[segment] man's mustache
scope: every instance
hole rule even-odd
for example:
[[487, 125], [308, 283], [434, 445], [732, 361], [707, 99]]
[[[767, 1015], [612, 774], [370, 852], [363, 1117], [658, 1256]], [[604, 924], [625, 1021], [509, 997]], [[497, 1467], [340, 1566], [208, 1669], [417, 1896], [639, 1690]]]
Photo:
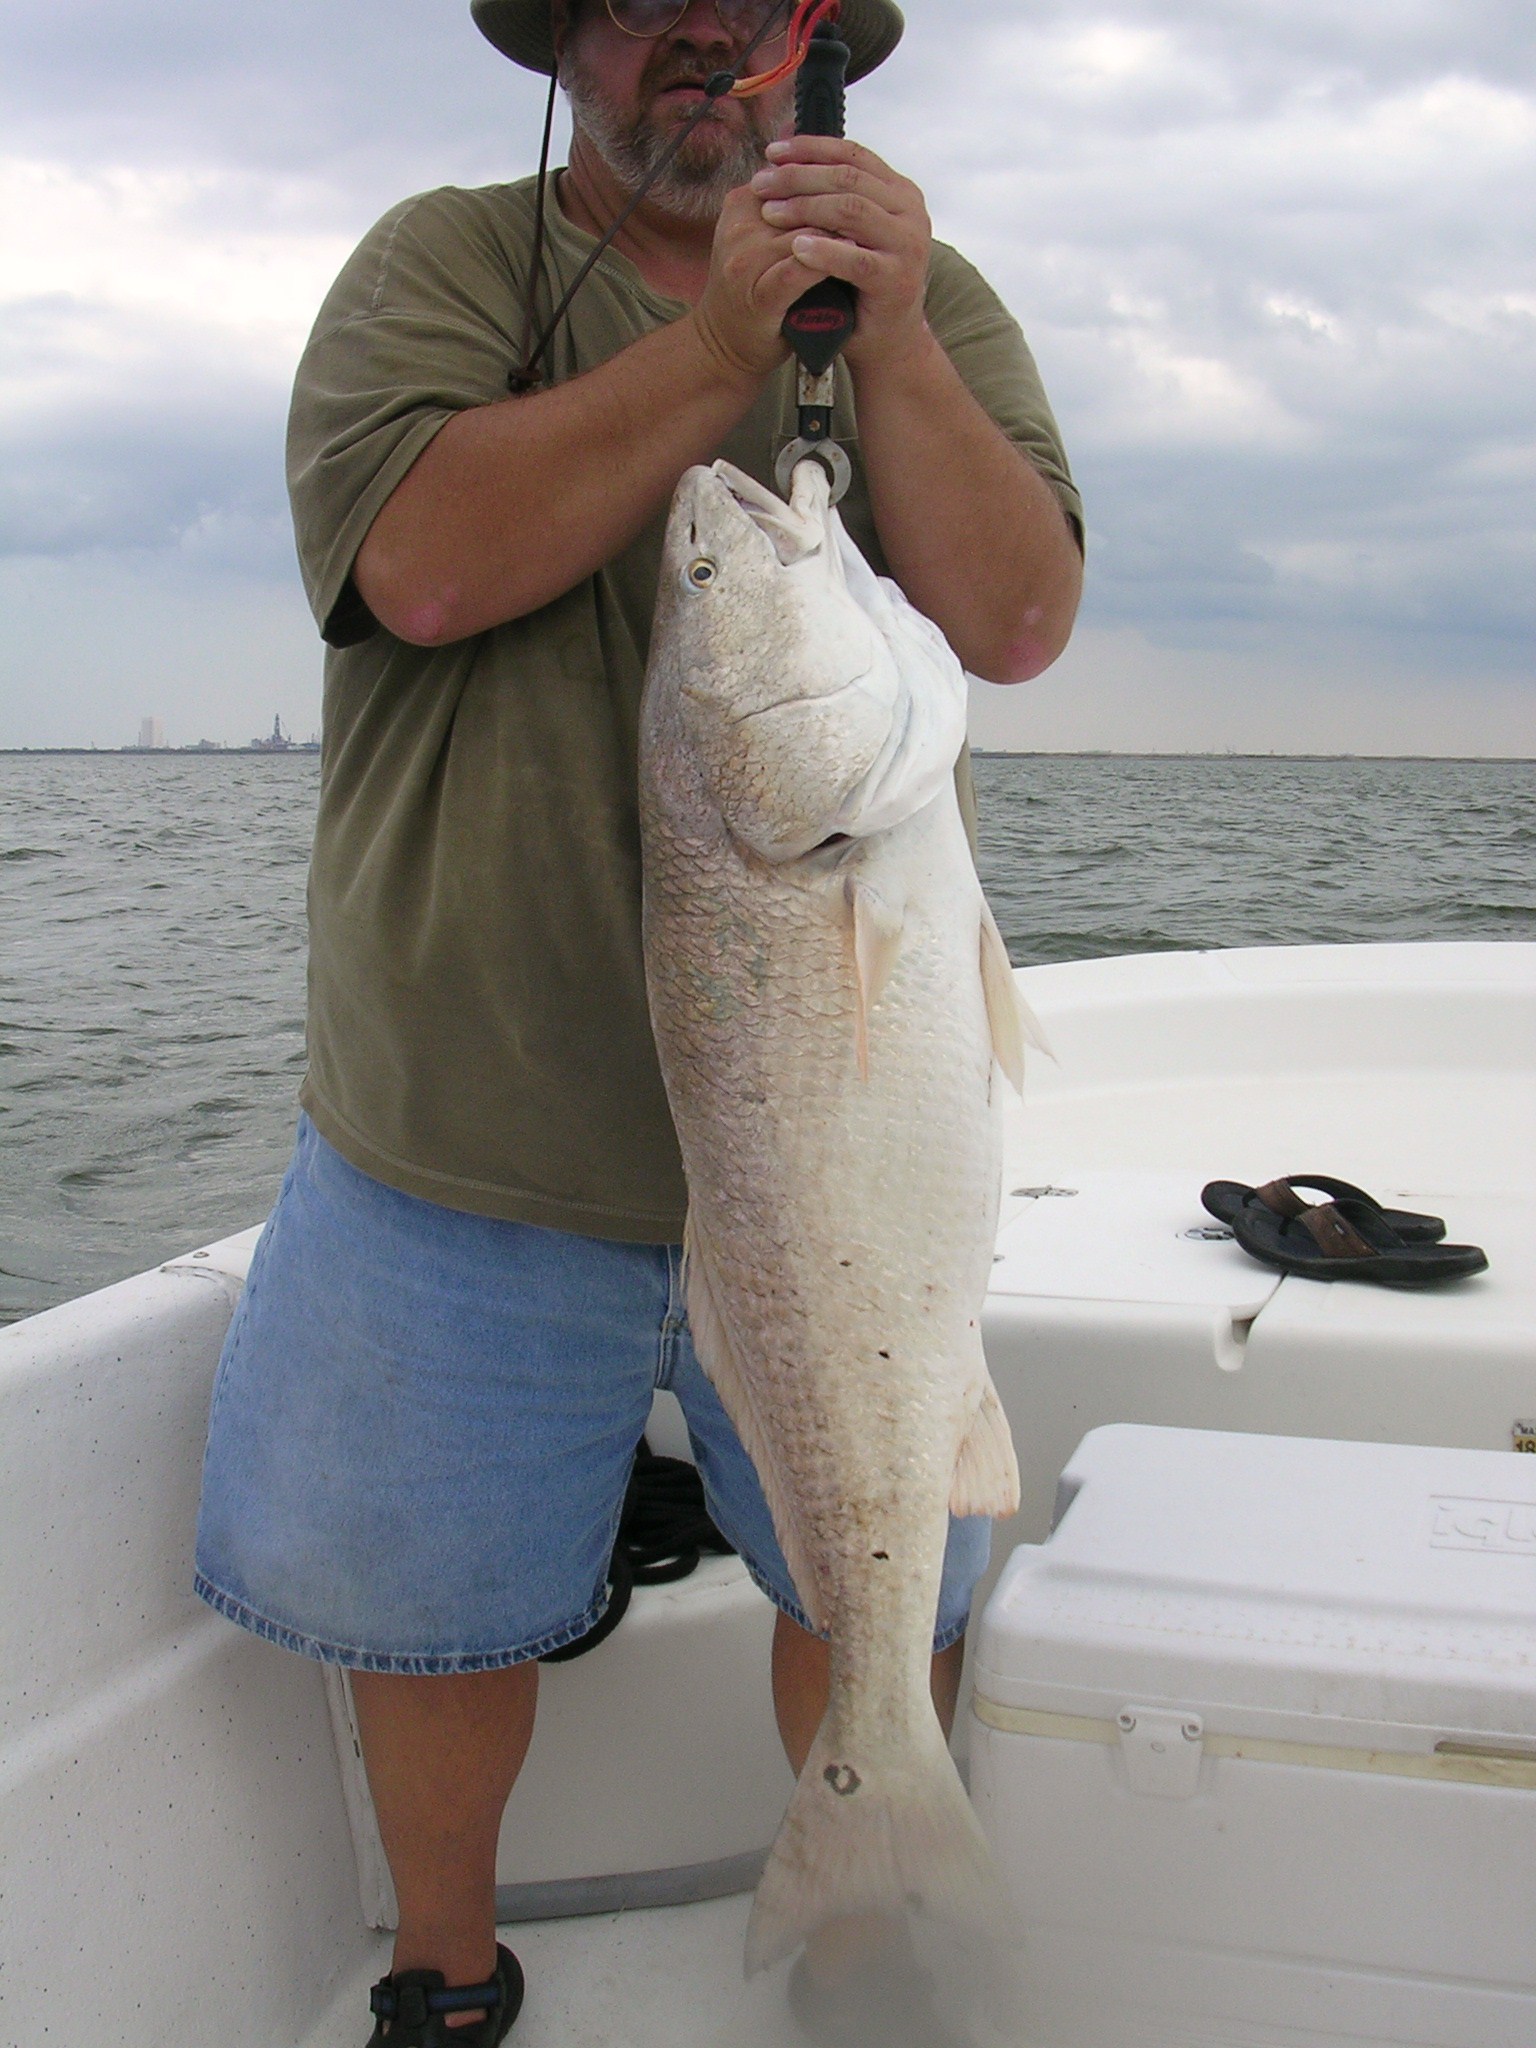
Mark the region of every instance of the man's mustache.
[[702, 89], [714, 72], [700, 67], [695, 63], [684, 66], [659, 66], [656, 75], [648, 77], [645, 81], [646, 88], [654, 93], [684, 86]]

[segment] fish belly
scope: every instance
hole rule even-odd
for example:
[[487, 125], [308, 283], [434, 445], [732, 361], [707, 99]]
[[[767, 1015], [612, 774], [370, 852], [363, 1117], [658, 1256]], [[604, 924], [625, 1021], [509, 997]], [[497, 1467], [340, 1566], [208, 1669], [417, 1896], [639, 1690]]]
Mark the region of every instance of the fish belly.
[[[831, 1641], [832, 1704], [776, 1854], [784, 1903], [756, 1922], [756, 1963], [787, 1951], [819, 1914], [901, 1904], [913, 1891], [884, 1848], [859, 1857], [858, 1792], [883, 1785], [880, 1845], [891, 1839], [890, 1787], [904, 1787], [916, 1862], [943, 1878], [934, 1829], [967, 1866], [950, 1889], [974, 1888], [982, 1851], [932, 1710], [927, 1671], [957, 1458], [987, 1385], [978, 1329], [995, 1229], [1001, 1139], [995, 1073], [979, 965], [981, 899], [957, 807], [949, 792], [824, 876], [781, 872], [742, 858], [724, 837], [708, 850], [652, 832], [646, 875], [647, 964], [656, 1034], [690, 1186], [690, 1308], [696, 1345], [757, 1465], [804, 1609]], [[901, 940], [887, 982], [868, 1012], [865, 1071], [858, 1056], [859, 991], [849, 906], [850, 880], [901, 909]]]

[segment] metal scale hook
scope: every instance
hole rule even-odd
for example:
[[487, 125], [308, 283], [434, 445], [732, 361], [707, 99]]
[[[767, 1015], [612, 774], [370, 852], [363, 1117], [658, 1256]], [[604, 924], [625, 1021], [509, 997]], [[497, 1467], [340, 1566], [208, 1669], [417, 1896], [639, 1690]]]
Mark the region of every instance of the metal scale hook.
[[[806, 291], [788, 310], [780, 329], [797, 357], [798, 435], [779, 452], [774, 477], [781, 494], [788, 499], [795, 466], [807, 457], [820, 460], [831, 476], [831, 503], [839, 503], [851, 483], [851, 466], [845, 451], [831, 435], [836, 357], [855, 329], [857, 293], [846, 281], [830, 277]], [[829, 20], [821, 20], [814, 29], [796, 80], [796, 132], [840, 138], [844, 135], [845, 80], [850, 51]]]

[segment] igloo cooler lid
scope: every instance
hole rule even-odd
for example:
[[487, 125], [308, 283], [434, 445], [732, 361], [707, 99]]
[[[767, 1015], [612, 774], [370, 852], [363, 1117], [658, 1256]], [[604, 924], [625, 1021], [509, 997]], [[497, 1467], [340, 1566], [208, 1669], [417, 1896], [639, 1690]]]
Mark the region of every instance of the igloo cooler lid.
[[1426, 1754], [1451, 1752], [1536, 1762], [1536, 1456], [1112, 1424], [1086, 1435], [1062, 1477], [1056, 1528], [1045, 1544], [1018, 1547], [982, 1615], [974, 1680], [981, 1719], [1050, 1732], [1049, 1716], [1113, 1722], [1134, 1707], [1197, 1717], [1209, 1733]]

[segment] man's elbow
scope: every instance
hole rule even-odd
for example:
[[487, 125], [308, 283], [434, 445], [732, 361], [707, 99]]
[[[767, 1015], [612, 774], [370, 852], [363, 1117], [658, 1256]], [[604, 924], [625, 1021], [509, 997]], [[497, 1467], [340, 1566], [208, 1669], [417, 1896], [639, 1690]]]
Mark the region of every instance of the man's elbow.
[[991, 683], [1009, 685], [1031, 681], [1052, 665], [1066, 648], [1074, 626], [1083, 586], [1081, 551], [1062, 520], [1062, 544], [1054, 557], [1035, 572], [1032, 600], [1004, 624], [1003, 630], [986, 650], [982, 661], [967, 664], [973, 674]]
[[469, 636], [453, 623], [450, 607], [430, 596], [413, 601], [370, 603], [370, 608], [388, 632], [405, 643], [424, 649], [437, 648]]
[[1031, 637], [1008, 643], [995, 660], [971, 671], [982, 680], [995, 685], [1009, 686], [1034, 680], [1048, 669], [1061, 651], [1061, 646], [1047, 646]]
[[1068, 644], [1076, 612], [1075, 599], [1068, 607], [1052, 610], [1040, 604], [1028, 608], [1012, 633], [998, 639], [966, 665], [980, 680], [999, 685], [1014, 685], [1034, 680], [1055, 662]]
[[467, 637], [479, 627], [465, 623], [463, 593], [453, 586], [440, 584], [395, 562], [370, 533], [359, 552], [352, 572], [358, 592], [373, 617], [396, 639], [421, 648], [436, 648]]

